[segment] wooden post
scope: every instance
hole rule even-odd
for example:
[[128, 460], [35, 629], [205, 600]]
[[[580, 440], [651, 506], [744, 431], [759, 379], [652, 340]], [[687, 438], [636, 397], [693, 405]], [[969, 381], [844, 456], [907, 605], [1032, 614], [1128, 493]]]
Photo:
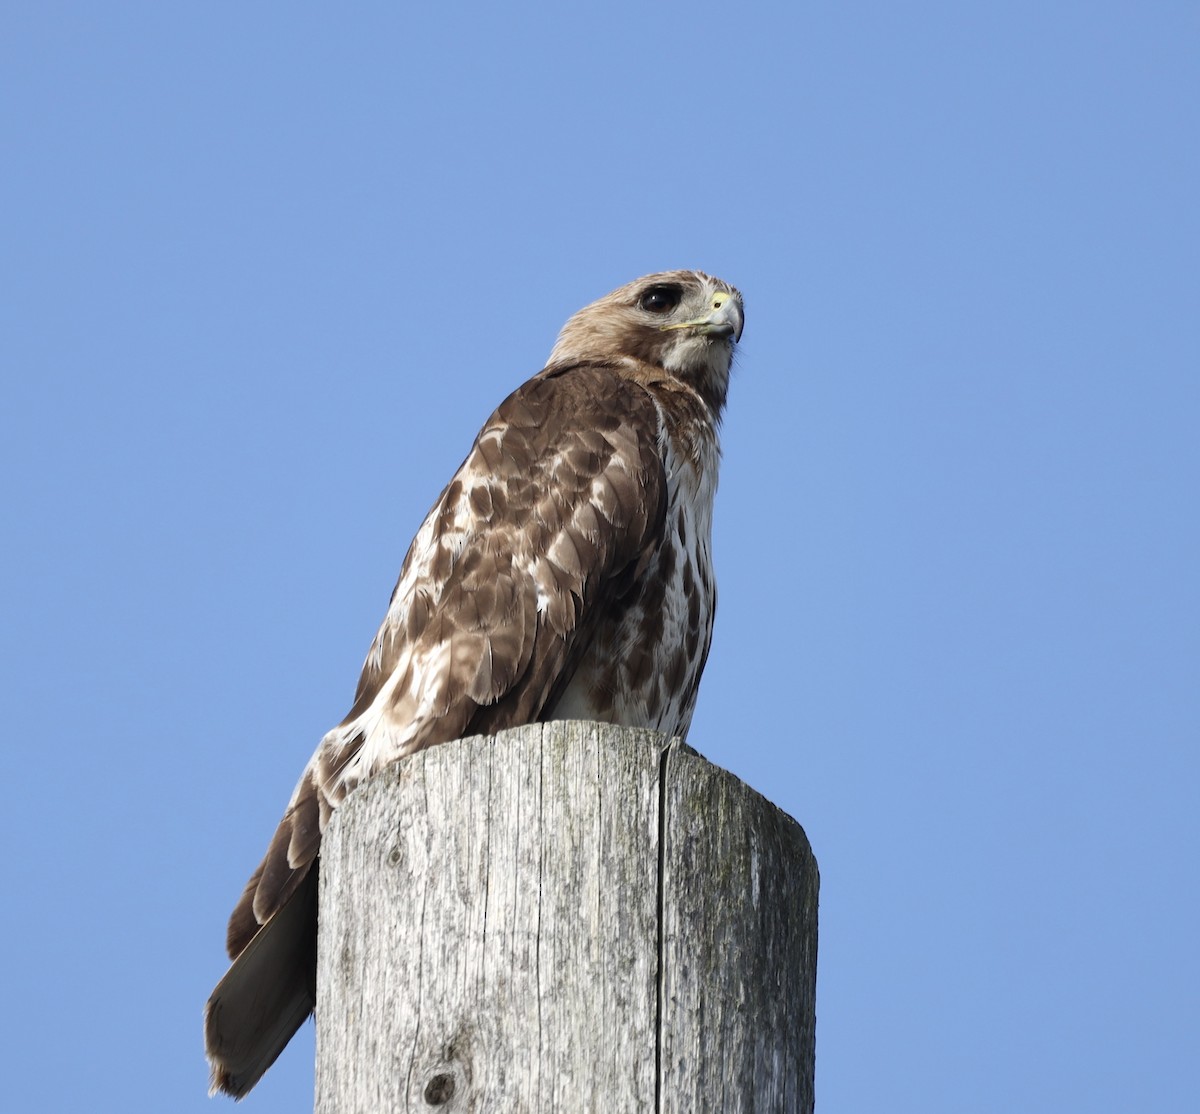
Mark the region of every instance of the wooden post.
[[814, 1024], [818, 873], [801, 826], [759, 795], [685, 746], [652, 732], [587, 723], [553, 722], [438, 746], [398, 763], [353, 793], [335, 815], [322, 845], [317, 990], [316, 1114], [526, 1112], [530, 1114], [806, 1112], [813, 1108]]

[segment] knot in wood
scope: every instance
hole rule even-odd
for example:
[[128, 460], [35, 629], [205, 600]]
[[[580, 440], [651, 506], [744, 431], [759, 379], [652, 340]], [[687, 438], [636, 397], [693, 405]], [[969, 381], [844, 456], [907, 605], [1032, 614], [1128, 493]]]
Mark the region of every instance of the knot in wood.
[[440, 1106], [449, 1101], [454, 1095], [456, 1084], [454, 1074], [442, 1072], [435, 1075], [428, 1081], [424, 1091], [424, 1098], [426, 1103], [432, 1106]]

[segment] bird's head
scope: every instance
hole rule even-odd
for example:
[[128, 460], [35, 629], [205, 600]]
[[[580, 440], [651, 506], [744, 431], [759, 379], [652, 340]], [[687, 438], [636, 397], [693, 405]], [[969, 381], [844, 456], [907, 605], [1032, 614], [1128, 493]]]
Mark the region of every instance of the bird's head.
[[562, 329], [549, 361], [554, 364], [601, 359], [625, 358], [662, 370], [694, 387], [718, 415], [724, 405], [734, 348], [742, 333], [744, 314], [742, 296], [733, 286], [700, 271], [680, 270], [648, 275], [616, 290], [574, 314]]

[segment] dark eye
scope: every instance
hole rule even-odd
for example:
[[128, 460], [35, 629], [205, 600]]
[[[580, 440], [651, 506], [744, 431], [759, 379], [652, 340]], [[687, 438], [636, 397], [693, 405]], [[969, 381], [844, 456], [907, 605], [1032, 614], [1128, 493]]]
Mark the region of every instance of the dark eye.
[[641, 309], [656, 314], [664, 314], [670, 312], [680, 303], [682, 296], [682, 288], [673, 284], [665, 284], [651, 287], [643, 293], [638, 303]]

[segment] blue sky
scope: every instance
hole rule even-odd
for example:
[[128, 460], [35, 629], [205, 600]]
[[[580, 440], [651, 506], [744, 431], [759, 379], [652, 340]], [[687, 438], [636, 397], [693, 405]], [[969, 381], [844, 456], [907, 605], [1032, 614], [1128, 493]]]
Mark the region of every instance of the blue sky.
[[[721, 594], [716, 636], [690, 741], [801, 821], [822, 865], [817, 1088], [822, 1113], [1180, 1110], [1194, 1100], [1198, 1013], [1200, 414], [1200, 10], [1191, 4], [626, 4], [590, 6], [26, 4], [9, 8], [0, 42], [0, 304], [4, 701], [8, 724], [6, 1109], [208, 1112], [200, 1009], [223, 968], [223, 924], [317, 739], [342, 716], [409, 539], [490, 409], [543, 362], [561, 322], [580, 305], [649, 270], [701, 266], [743, 289], [748, 319], [728, 414], [714, 540]], [[311, 1028], [274, 1067], [245, 1109], [295, 1112], [311, 1102]]]

